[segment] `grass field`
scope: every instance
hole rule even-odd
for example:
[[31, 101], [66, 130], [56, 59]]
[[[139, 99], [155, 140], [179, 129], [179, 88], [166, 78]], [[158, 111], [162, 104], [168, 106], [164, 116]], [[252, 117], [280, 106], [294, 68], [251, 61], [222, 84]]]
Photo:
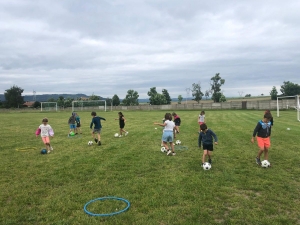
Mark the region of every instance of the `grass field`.
[[[1, 113], [0, 146], [0, 224], [21, 224], [52, 225], [78, 224], [82, 225], [105, 224], [161, 224], [273, 224], [300, 224], [300, 185], [299, 146], [300, 124], [296, 119], [296, 111], [283, 111], [280, 118], [274, 117], [269, 158], [273, 167], [266, 169], [259, 167], [255, 164], [255, 157], [258, 149], [257, 145], [250, 142], [253, 129], [258, 121], [263, 115], [263, 111], [227, 111], [206, 111], [206, 123], [218, 135], [219, 143], [214, 149], [212, 169], [206, 172], [200, 167], [202, 152], [197, 146], [198, 130], [197, 118], [199, 111], [177, 111], [182, 120], [181, 131], [177, 137], [188, 150], [177, 150], [177, 156], [167, 156], [160, 151], [161, 127], [154, 126], [152, 122], [161, 122], [166, 111], [143, 112], [139, 111], [123, 112], [127, 121], [125, 129], [129, 131], [129, 136], [115, 139], [114, 133], [118, 132], [117, 112], [103, 112], [98, 114], [108, 121], [103, 121], [102, 146], [87, 146], [88, 141], [92, 140], [89, 128], [91, 119], [90, 112], [80, 112], [83, 135], [67, 138], [69, 112]], [[84, 205], [91, 200], [106, 196], [114, 196], [126, 199], [132, 204], [127, 211], [117, 215], [106, 217], [88, 216], [83, 209]], [[51, 141], [55, 152], [41, 156], [40, 151], [43, 147], [40, 137], [36, 138], [34, 134], [43, 117], [47, 117], [55, 132], [55, 136]], [[127, 205], [123, 202], [114, 200], [94, 202], [88, 206], [88, 210], [94, 213], [107, 213], [119, 211]]]

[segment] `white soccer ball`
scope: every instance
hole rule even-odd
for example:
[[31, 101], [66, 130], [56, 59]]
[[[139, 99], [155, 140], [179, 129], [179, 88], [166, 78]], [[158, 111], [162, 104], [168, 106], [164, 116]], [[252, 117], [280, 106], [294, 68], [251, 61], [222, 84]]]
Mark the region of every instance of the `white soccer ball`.
[[94, 142], [90, 141], [88, 143], [89, 147], [91, 145], [93, 145], [93, 143]]
[[206, 161], [203, 165], [203, 169], [206, 170], [210, 170], [211, 168], [211, 164], [207, 162]]
[[261, 162], [261, 166], [264, 168], [266, 168], [270, 167], [271, 164], [270, 163], [268, 160], [264, 160]]
[[181, 141], [180, 140], [176, 140], [175, 144], [176, 142], [176, 145], [180, 145], [181, 143]]
[[165, 147], [161, 147], [161, 152], [165, 153], [166, 152], [166, 148]]
[[116, 133], [115, 132], [114, 137], [119, 137], [119, 135], [120, 134]]

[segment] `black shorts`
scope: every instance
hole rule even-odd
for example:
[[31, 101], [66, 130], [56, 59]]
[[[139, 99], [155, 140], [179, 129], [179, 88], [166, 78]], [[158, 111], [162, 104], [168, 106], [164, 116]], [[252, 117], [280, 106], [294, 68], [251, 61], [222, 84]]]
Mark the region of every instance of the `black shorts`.
[[78, 122], [76, 126], [79, 127], [82, 125], [79, 123]]
[[213, 151], [213, 144], [203, 144], [203, 150]]
[[180, 126], [180, 122], [175, 122], [175, 126]]
[[123, 129], [125, 126], [125, 124], [121, 124], [120, 127], [120, 129]]

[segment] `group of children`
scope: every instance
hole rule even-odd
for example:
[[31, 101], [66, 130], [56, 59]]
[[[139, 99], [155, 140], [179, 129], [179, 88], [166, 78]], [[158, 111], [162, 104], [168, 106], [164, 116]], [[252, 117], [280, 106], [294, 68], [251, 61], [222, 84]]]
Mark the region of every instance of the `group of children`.
[[[251, 142], [254, 143], [254, 138], [256, 137], [259, 149], [256, 159], [256, 164], [261, 165], [260, 157], [264, 153], [264, 160], [268, 160], [268, 153], [270, 146], [270, 142], [271, 128], [274, 122], [270, 110], [266, 110], [263, 119], [258, 122], [253, 132]], [[155, 122], [154, 125], [158, 125], [163, 127], [162, 144], [165, 147], [167, 155], [176, 155], [173, 142], [176, 137], [176, 133], [180, 133], [179, 129], [181, 122], [180, 118], [175, 112], [171, 113], [166, 113], [162, 124]], [[217, 145], [218, 143], [218, 137], [212, 130], [208, 128], [205, 122], [205, 112], [202, 110], [198, 117], [198, 123], [200, 127], [198, 139], [198, 147], [203, 147], [202, 164], [206, 162], [207, 157], [208, 161], [211, 165], [213, 159], [211, 159], [213, 148], [213, 143]], [[48, 119], [44, 118], [41, 124], [36, 132], [36, 136], [40, 135], [48, 153], [54, 150], [50, 143], [50, 136], [54, 137], [54, 132], [52, 128], [48, 123]], [[98, 116], [95, 111], [91, 113], [92, 119], [90, 126], [92, 137], [99, 146], [101, 145], [101, 137], [100, 135], [102, 127], [101, 120], [106, 120], [105, 118]], [[69, 119], [68, 123], [70, 127], [70, 132], [74, 131], [75, 134], [81, 133], [80, 126], [81, 128], [80, 116], [76, 113], [74, 111]], [[119, 137], [122, 137], [123, 132], [127, 137], [128, 133], [124, 128], [126, 120], [122, 112], [118, 112], [118, 117], [114, 120], [119, 120]], [[174, 117], [174, 121], [172, 121], [172, 116]], [[168, 144], [170, 144], [170, 149], [168, 145]]]

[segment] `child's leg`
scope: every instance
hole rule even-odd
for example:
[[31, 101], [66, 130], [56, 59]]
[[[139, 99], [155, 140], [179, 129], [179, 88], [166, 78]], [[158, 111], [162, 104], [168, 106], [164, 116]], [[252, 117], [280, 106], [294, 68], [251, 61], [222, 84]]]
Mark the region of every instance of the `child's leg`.
[[207, 153], [208, 155], [208, 150], [203, 150], [202, 163], [204, 163], [206, 159]]
[[264, 159], [267, 160], [268, 160], [268, 148], [265, 147], [263, 153], [264, 151]]
[[174, 150], [174, 146], [173, 142], [170, 142], [171, 148], [173, 153], [175, 153]]
[[212, 154], [212, 153], [213, 152], [208, 150], [207, 152], [209, 160], [208, 158], [208, 161], [211, 165], [212, 161], [211, 158]]
[[167, 142], [163, 141], [163, 143], [162, 141], [163, 145], [168, 152], [168, 150], [169, 148]]

